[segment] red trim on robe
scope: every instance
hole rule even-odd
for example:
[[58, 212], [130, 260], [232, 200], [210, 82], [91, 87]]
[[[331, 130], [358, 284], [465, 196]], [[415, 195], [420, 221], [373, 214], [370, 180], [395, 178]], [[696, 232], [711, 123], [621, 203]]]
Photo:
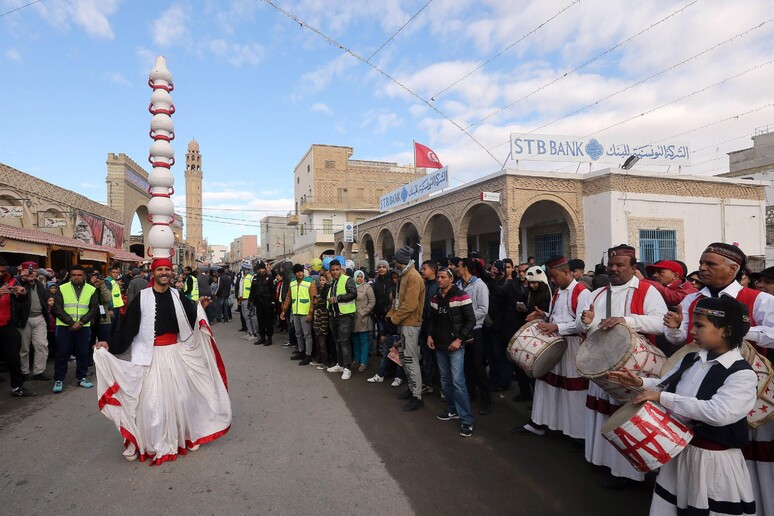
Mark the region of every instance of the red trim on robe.
[[98, 402], [99, 409], [101, 412], [106, 405], [121, 406], [121, 402], [113, 397], [120, 389], [118, 383], [115, 383], [107, 389], [100, 398]]
[[[227, 391], [228, 391], [228, 383], [226, 371], [225, 366], [223, 362], [214, 338], [210, 336], [210, 342], [212, 346], [216, 361], [216, 365], [219, 372], [222, 380]], [[211, 334], [211, 331], [210, 327], [203, 319], [200, 323], [200, 328], [205, 325]]]
[[616, 412], [622, 405], [616, 405], [607, 400], [600, 399], [590, 395], [587, 395], [586, 404], [587, 408], [601, 414], [609, 416]]
[[750, 441], [743, 449], [743, 454], [746, 460], [761, 462], [774, 462], [774, 441]]
[[[189, 448], [194, 446], [211, 442], [223, 436], [229, 431], [231, 426], [212, 434], [201, 438], [194, 441], [186, 440], [186, 447], [178, 447], [177, 453], [161, 455], [157, 457], [156, 454], [149, 454], [143, 453], [139, 455], [139, 461], [144, 462], [150, 460], [149, 466], [159, 465], [165, 462], [176, 460], [178, 455], [186, 455]], [[136, 439], [129, 431], [120, 426], [120, 432], [125, 440], [124, 445], [126, 449], [131, 442], [135, 447], [139, 451]]]
[[538, 378], [539, 381], [542, 381], [556, 388], [563, 389], [569, 391], [578, 391], [587, 390], [589, 386], [589, 381], [587, 378], [579, 377], [569, 377], [556, 374], [552, 372], [550, 372]]

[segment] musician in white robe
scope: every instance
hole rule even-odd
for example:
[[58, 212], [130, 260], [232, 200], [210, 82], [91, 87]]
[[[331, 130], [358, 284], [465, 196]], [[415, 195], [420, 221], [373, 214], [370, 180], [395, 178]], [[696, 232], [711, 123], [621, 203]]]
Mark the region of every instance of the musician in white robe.
[[[635, 275], [635, 248], [625, 245], [621, 245], [608, 250], [608, 275], [612, 285], [592, 291], [589, 305], [579, 306], [576, 319], [577, 330], [589, 334], [598, 331], [604, 331], [620, 324], [626, 324], [636, 332], [647, 335], [663, 334], [663, 319], [667, 309], [665, 302], [655, 287], [639, 280]], [[593, 381], [589, 386], [585, 416], [585, 455], [587, 460], [596, 465], [609, 467], [611, 476], [603, 480], [600, 485], [605, 488], [618, 489], [630, 487], [634, 481], [644, 481], [644, 474], [636, 470], [601, 434], [601, 427], [621, 405]]]
[[[98, 342], [94, 353], [100, 411], [114, 423], [124, 439], [126, 460], [150, 460], [152, 466], [172, 460], [224, 435], [230, 428], [232, 414], [225, 371], [204, 311], [209, 299], [203, 296], [197, 304], [170, 287], [173, 266], [169, 259], [155, 259], [151, 265], [153, 277], [150, 287], [142, 290], [128, 306], [123, 328], [109, 342]], [[111, 354], [121, 354], [131, 347], [131, 362], [118, 359]]]
[[589, 384], [589, 380], [580, 376], [575, 367], [576, 356], [582, 340], [576, 326], [576, 313], [579, 306], [589, 306], [591, 292], [574, 278], [570, 271], [567, 259], [561, 255], [550, 258], [545, 264], [548, 277], [558, 288], [552, 297], [548, 314], [538, 309], [527, 317], [528, 321], [542, 319], [537, 328], [544, 333], [562, 336], [568, 346], [561, 359], [547, 374], [537, 378], [534, 390], [533, 408], [530, 422], [522, 427], [515, 429], [518, 434], [528, 433], [543, 436], [546, 428], [561, 432], [572, 438], [581, 439], [585, 437], [584, 413]]

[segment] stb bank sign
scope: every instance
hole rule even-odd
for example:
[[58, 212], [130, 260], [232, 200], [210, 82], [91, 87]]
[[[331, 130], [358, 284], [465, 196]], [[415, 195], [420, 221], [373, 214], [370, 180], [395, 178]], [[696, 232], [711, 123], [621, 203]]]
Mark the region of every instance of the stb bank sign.
[[614, 138], [580, 138], [569, 136], [531, 134], [527, 135], [511, 134], [511, 155], [513, 160], [554, 161], [562, 161], [586, 163], [622, 163], [631, 156], [638, 156], [643, 164], [674, 165], [690, 165], [690, 152], [687, 142], [661, 142], [657, 144], [645, 144], [624, 141]]

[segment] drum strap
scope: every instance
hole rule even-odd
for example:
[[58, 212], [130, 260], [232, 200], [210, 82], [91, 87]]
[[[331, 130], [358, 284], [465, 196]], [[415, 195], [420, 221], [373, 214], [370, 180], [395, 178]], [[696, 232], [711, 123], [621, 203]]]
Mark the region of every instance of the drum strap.
[[608, 285], [606, 293], [606, 318], [610, 318], [611, 317], [612, 295], [612, 291], [610, 287]]
[[658, 385], [658, 387], [667, 392], [674, 393], [677, 385], [685, 372], [688, 369], [699, 359], [698, 353], [688, 353], [683, 359], [677, 371], [666, 380]]

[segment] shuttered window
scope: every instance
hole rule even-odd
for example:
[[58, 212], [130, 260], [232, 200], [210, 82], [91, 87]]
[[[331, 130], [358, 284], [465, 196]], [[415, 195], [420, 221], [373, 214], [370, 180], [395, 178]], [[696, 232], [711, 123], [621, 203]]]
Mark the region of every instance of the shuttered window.
[[551, 257], [555, 255], [561, 255], [563, 252], [563, 237], [561, 233], [557, 234], [549, 234], [536, 236], [535, 241], [535, 258], [537, 264], [543, 264]]
[[660, 260], [677, 260], [677, 239], [675, 230], [653, 230], [639, 229], [640, 261], [650, 264], [654, 263]]

